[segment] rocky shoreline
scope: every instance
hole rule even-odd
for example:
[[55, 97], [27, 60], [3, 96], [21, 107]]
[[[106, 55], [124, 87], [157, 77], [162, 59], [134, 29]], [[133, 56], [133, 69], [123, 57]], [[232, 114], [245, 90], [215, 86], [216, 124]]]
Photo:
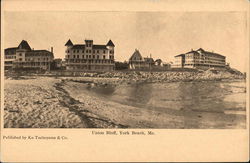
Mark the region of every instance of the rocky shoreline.
[[57, 76], [68, 81], [71, 81], [85, 83], [92, 83], [100, 85], [105, 85], [110, 84], [115, 85], [122, 84], [145, 83], [157, 83], [180, 82], [190, 82], [213, 81], [226, 81], [245, 80], [245, 77], [241, 74], [235, 74], [225, 71], [216, 71], [206, 70], [208, 71], [198, 72], [200, 71], [191, 72], [185, 71], [187, 72], [175, 72], [171, 71], [159, 72], [151, 72], [139, 71], [121, 72], [117, 72], [95, 73], [80, 73], [77, 75], [65, 77], [63, 77]]
[[73, 80], [76, 79], [85, 79], [83, 81], [89, 82], [90, 81], [97, 81], [95, 82], [103, 81], [107, 83], [117, 84], [124, 83], [128, 84], [138, 82], [156, 83], [159, 82], [173, 82], [182, 81], [186, 82], [191, 81], [210, 81], [233, 80], [245, 80], [245, 76], [240, 73], [233, 73], [225, 70], [223, 71], [217, 71], [213, 70], [201, 71], [195, 70], [197, 71], [163, 71], [159, 72], [139, 71], [123, 71], [101, 72], [69, 72], [65, 71], [53, 72], [42, 74], [34, 74], [30, 73], [26, 74], [7, 73], [5, 76], [6, 79], [10, 78], [11, 79], [22, 79], [22, 76], [30, 76], [30, 78], [39, 76], [43, 76], [59, 78], [64, 78], [68, 79], [69, 78]]

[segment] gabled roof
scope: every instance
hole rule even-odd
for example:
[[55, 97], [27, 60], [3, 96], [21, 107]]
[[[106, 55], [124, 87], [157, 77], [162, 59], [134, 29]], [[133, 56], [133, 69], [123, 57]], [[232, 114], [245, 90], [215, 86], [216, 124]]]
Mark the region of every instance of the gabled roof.
[[133, 60], [133, 58], [136, 58], [134, 57], [139, 58], [141, 58], [139, 59], [143, 61], [143, 58], [139, 51], [140, 50], [135, 49], [135, 51], [129, 59], [129, 60]]
[[93, 49], [107, 49], [106, 45], [93, 45], [93, 47], [92, 45]]
[[66, 46], [73, 46], [73, 44], [70, 39], [69, 39], [65, 45]]
[[199, 51], [204, 52], [206, 51], [201, 48], [200, 48], [196, 50]]
[[23, 40], [22, 40], [18, 47], [20, 49], [32, 50], [31, 49], [31, 48], [28, 43], [27, 41]]
[[115, 47], [114, 43], [113, 43], [110, 39], [107, 44], [107, 46], [111, 46]]

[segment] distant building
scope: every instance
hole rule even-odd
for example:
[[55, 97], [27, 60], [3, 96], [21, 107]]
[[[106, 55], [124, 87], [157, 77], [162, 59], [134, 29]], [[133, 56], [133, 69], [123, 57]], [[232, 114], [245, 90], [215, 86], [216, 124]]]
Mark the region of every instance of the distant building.
[[13, 68], [13, 64], [16, 59], [16, 50], [19, 48], [15, 47], [11, 47], [13, 48], [8, 48], [4, 50], [4, 66], [6, 70], [9, 69]]
[[149, 57], [143, 58], [139, 51], [140, 50], [135, 49], [135, 51], [129, 59], [129, 69], [151, 69], [153, 67], [155, 62], [154, 62], [153, 58]]
[[55, 60], [54, 58], [55, 65], [57, 68], [61, 68], [62, 66], [62, 59], [58, 58], [56, 58]]
[[18, 68], [37, 68], [46, 69], [44, 70], [50, 69], [50, 65], [53, 60], [54, 57], [53, 52], [53, 48], [51, 48], [51, 52], [46, 50], [35, 50], [30, 47], [27, 41], [23, 40], [22, 41], [18, 47], [14, 47], [5, 49], [5, 69]]
[[65, 58], [66, 64], [66, 70], [90, 70], [90, 71], [94, 70], [107, 71], [114, 70], [115, 65], [114, 58], [114, 49], [115, 45], [114, 44], [110, 39], [106, 45], [99, 45], [93, 44], [93, 40], [85, 40], [85, 44], [73, 44], [70, 39], [69, 39], [67, 43], [65, 44], [66, 48], [66, 54]]
[[165, 69], [170, 69], [171, 67], [171, 63], [164, 63], [162, 64], [164, 68]]
[[197, 50], [196, 51], [192, 50], [190, 52], [183, 54], [182, 54], [175, 56], [175, 64], [172, 66], [175, 68], [192, 68], [207, 69], [212, 68], [217, 69], [221, 69], [225, 68], [226, 64], [226, 57], [222, 55], [212, 52], [210, 52], [206, 51], [201, 48]]
[[62, 59], [58, 58], [57, 58], [55, 59], [54, 59], [51, 65], [51, 70], [64, 70], [65, 68], [64, 66], [63, 68], [63, 63]]

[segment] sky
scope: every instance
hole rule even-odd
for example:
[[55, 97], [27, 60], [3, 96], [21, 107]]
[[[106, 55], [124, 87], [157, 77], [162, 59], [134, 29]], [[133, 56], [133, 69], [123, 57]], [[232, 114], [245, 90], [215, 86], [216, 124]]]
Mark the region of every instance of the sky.
[[166, 62], [174, 61], [174, 56], [179, 54], [188, 52], [192, 49], [202, 48], [208, 51], [212, 51], [226, 56], [226, 62], [230, 63], [231, 67], [235, 68], [241, 71], [246, 71], [247, 61], [247, 26], [246, 22], [247, 16], [245, 12], [151, 12], [99, 12], [91, 11], [89, 12], [73, 11], [5, 11], [3, 24], [4, 30], [4, 39], [3, 48], [17, 47], [21, 40], [26, 40], [33, 49], [49, 49], [53, 46], [55, 58], [65, 58], [65, 44], [69, 38], [75, 44], [84, 44], [84, 39], [93, 39], [94, 44], [106, 44], [111, 39], [115, 45], [115, 61], [127, 61], [137, 48], [144, 57], [151, 56], [155, 59], [159, 58]]

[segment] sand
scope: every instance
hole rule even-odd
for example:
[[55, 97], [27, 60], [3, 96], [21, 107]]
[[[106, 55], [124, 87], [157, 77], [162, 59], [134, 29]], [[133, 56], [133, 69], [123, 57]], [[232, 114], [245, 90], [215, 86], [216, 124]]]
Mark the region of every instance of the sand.
[[[110, 79], [104, 78], [95, 78], [81, 77], [77, 78], [65, 77], [58, 78], [52, 77], [29, 77], [24, 77], [17, 80], [10, 79], [6, 79], [4, 84], [5, 84], [4, 100], [5, 104], [4, 111], [4, 127], [7, 128], [245, 128], [245, 120], [243, 115], [235, 121], [235, 115], [228, 114], [227, 116], [221, 116], [220, 114], [206, 113], [206, 112], [191, 114], [184, 111], [170, 111], [166, 113], [158, 112], [153, 110], [121, 104], [104, 98], [97, 97], [90, 93], [86, 88], [89, 82], [96, 82], [100, 84], [105, 84], [109, 83], [118, 84], [126, 84], [115, 78]], [[213, 119], [217, 119], [216, 123]], [[197, 119], [200, 122], [197, 124]]]

